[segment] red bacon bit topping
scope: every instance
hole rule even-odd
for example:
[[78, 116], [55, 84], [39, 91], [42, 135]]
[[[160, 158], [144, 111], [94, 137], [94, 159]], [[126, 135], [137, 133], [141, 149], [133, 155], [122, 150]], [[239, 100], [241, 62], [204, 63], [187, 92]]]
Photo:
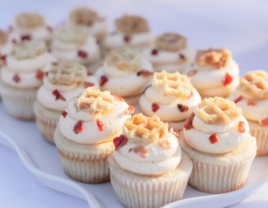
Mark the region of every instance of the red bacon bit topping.
[[13, 39], [12, 42], [13, 44], [17, 44], [17, 43], [16, 39]]
[[188, 130], [192, 128], [194, 126], [192, 125], [193, 121], [195, 115], [193, 111], [192, 113], [188, 119], [187, 120], [184, 126], [185, 129]]
[[153, 103], [152, 106], [152, 111], [155, 112], [159, 109], [159, 105], [155, 103]]
[[17, 84], [20, 80], [20, 78], [18, 74], [15, 74], [13, 77], [13, 79]]
[[125, 111], [125, 115], [133, 115], [135, 110], [136, 109], [132, 106], [129, 106]]
[[122, 136], [116, 137], [114, 138], [113, 141], [115, 147], [115, 151], [117, 151], [122, 147], [125, 145], [126, 145], [127, 141], [127, 139], [124, 135], [120, 135]]
[[212, 144], [217, 143], [219, 140], [219, 138], [215, 133], [213, 134], [209, 137], [209, 139], [211, 143]]
[[178, 109], [182, 112], [185, 112], [189, 110], [189, 107], [185, 105], [179, 104], [177, 104]]
[[94, 86], [94, 84], [89, 82], [84, 82], [84, 86], [85, 90], [86, 88]]
[[40, 80], [43, 80], [44, 74], [44, 72], [42, 70], [38, 69], [36, 73], [36, 78]]
[[100, 78], [101, 80], [100, 81], [100, 85], [103, 86], [108, 80], [109, 79], [105, 76], [101, 76]]
[[128, 152], [131, 152], [132, 150], [132, 148], [130, 148]]
[[158, 55], [158, 50], [157, 49], [153, 49], [151, 52], [152, 55]]
[[30, 41], [31, 40], [31, 36], [29, 35], [25, 35], [21, 36], [21, 41], [29, 40]]
[[46, 26], [47, 30], [51, 33], [53, 32], [53, 28], [50, 26]]
[[103, 131], [103, 130], [105, 126], [105, 124], [103, 123], [98, 119], [97, 118], [96, 123], [100, 132]]
[[178, 138], [176, 139], [180, 139], [181, 137], [181, 133], [174, 129], [173, 127], [169, 126], [168, 131], [174, 135], [176, 137]]
[[93, 74], [94, 73], [88, 72], [87, 71], [87, 76], [92, 76]]
[[183, 54], [179, 54], [180, 59], [185, 60], [186, 58]]
[[45, 72], [46, 77], [48, 77], [49, 72], [47, 72], [49, 71]]
[[78, 56], [84, 59], [88, 57], [88, 56], [87, 52], [80, 50], [79, 50], [77, 54]]
[[3, 62], [5, 66], [6, 64], [6, 55], [2, 55], [0, 58]]
[[228, 85], [232, 82], [233, 78], [234, 77], [230, 76], [227, 72], [223, 81], [224, 86], [225, 85]]
[[77, 134], [82, 131], [84, 131], [84, 129], [82, 125], [82, 121], [79, 121], [75, 124], [74, 129], [74, 133]]
[[193, 94], [194, 96], [193, 91], [191, 91], [190, 95], [187, 96], [187, 98], [189, 98], [193, 96]]
[[238, 131], [241, 133], [245, 133], [246, 129], [245, 128], [246, 126], [244, 122], [243, 121], [239, 121], [238, 126]]
[[59, 64], [56, 62], [52, 62], [51, 65], [56, 66]]
[[248, 101], [247, 105], [250, 106], [256, 106], [256, 102], [252, 101]]
[[268, 117], [262, 120], [262, 125], [264, 125], [268, 126]]
[[141, 76], [146, 77], [153, 75], [152, 74], [154, 73], [147, 70], [142, 70], [138, 72], [137, 71], [137, 76], [143, 75]]
[[115, 98], [119, 101], [124, 102], [125, 101], [122, 97], [118, 95], [114, 95]]
[[171, 145], [169, 141], [164, 139], [165, 140], [161, 139], [163, 140], [158, 141], [158, 144], [161, 148], [166, 149], [170, 149], [171, 147]]
[[238, 98], [233, 101], [236, 103], [240, 102], [243, 98], [244, 97], [240, 96]]
[[128, 43], [131, 41], [131, 37], [129, 36], [125, 36], [124, 39], [125, 42]]
[[65, 119], [67, 114], [69, 114], [65, 111], [62, 111], [62, 115]]
[[55, 94], [56, 99], [54, 100], [62, 99], [60, 100], [66, 101], [66, 99], [60, 94], [58, 90], [55, 90], [51, 93], [53, 93], [54, 96]]
[[145, 154], [149, 151], [147, 149], [142, 146], [138, 146], [134, 148], [133, 147], [133, 151], [137, 154], [144, 158], [148, 155]]
[[188, 77], [190, 77], [194, 76], [197, 72], [197, 70], [192, 70], [190, 71], [186, 74]]

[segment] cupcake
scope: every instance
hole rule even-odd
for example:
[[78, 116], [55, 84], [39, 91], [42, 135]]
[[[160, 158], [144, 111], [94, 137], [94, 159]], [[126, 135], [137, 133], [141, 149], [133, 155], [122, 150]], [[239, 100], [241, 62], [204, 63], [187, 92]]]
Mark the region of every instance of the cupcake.
[[55, 33], [52, 41], [51, 50], [52, 54], [56, 57], [61, 61], [74, 62], [82, 64], [88, 67], [89, 71], [93, 70], [99, 65], [100, 57], [100, 50], [98, 45], [94, 36], [90, 35], [87, 28], [79, 26], [75, 27], [65, 26], [55, 31]]
[[152, 86], [148, 87], [143, 95], [140, 97], [139, 104], [141, 110], [144, 114], [149, 116], [156, 115], [163, 121], [166, 122], [176, 130], [182, 130], [186, 119], [190, 116], [194, 109], [201, 101], [200, 95], [190, 82], [188, 77], [177, 72], [173, 73], [168, 73], [165, 71], [160, 72], [154, 72]]
[[47, 48], [44, 42], [34, 41], [28, 41], [17, 45], [14, 45], [10, 53], [6, 57], [5, 61], [5, 65], [1, 71], [1, 78], [0, 89], [4, 105], [4, 106], [9, 114], [16, 118], [26, 120], [33, 120], [35, 117], [33, 109], [33, 106], [38, 88], [42, 85], [44, 75], [46, 71], [48, 71], [51, 65], [55, 64], [56, 59], [52, 55], [47, 52]]
[[154, 38], [153, 34], [150, 31], [147, 21], [143, 18], [139, 16], [134, 16], [124, 15], [124, 16], [115, 20], [116, 31], [106, 37], [104, 43], [104, 47], [108, 50], [129, 47], [143, 49], [152, 46]]
[[102, 17], [99, 17], [97, 13], [93, 10], [87, 7], [80, 7], [75, 9], [70, 12], [69, 19], [68, 23], [72, 26], [85, 26], [88, 30], [91, 35], [95, 36], [98, 41], [102, 41], [105, 37], [107, 35], [108, 27], [106, 20]]
[[103, 66], [96, 71], [95, 75], [100, 82], [100, 86], [101, 90], [109, 90], [113, 94], [119, 95], [125, 99], [128, 104], [133, 105], [137, 104], [140, 96], [145, 89], [150, 83], [153, 72], [152, 64], [140, 54], [137, 50], [128, 48], [124, 48], [110, 51], [107, 55], [104, 62]]
[[0, 30], [0, 70], [1, 68], [4, 64], [6, 57], [6, 55], [10, 52], [12, 48], [12, 44], [9, 41], [9, 37], [8, 33], [4, 32], [6, 31]]
[[240, 108], [236, 107], [234, 102], [226, 100], [220, 97], [205, 98], [187, 120], [182, 133], [184, 138], [180, 142], [182, 148], [189, 156], [193, 162], [193, 171], [190, 178], [189, 183], [191, 186], [203, 192], [214, 194], [219, 194], [234, 191], [241, 188], [245, 182], [252, 162], [255, 157], [257, 148], [256, 145], [256, 139], [249, 134], [249, 128], [247, 120], [242, 116]]
[[54, 66], [53, 66], [47, 74], [44, 79], [44, 83], [39, 89], [37, 93], [37, 98], [34, 104], [34, 108], [37, 126], [40, 132], [47, 141], [54, 144], [54, 134], [57, 124], [62, 113], [62, 111], [66, 110], [71, 99], [80, 94], [84, 89], [88, 87], [93, 86], [99, 87], [97, 79], [92, 76], [86, 79], [87, 75], [86, 68], [79, 64], [67, 62], [61, 62]]
[[14, 42], [16, 43], [20, 43], [20, 42], [32, 40], [43, 41], [47, 43], [47, 44], [50, 43], [51, 37], [52, 39], [53, 28], [50, 24], [46, 22], [45, 18], [41, 15], [37, 13], [21, 13], [16, 16], [16, 17], [13, 23], [11, 23], [10, 28], [10, 35]]
[[93, 87], [87, 87], [81, 94], [70, 101], [67, 109], [63, 111], [54, 135], [54, 140], [59, 152], [64, 170], [68, 176], [79, 182], [90, 183], [102, 183], [110, 180], [110, 175], [108, 162], [108, 158], [114, 150], [113, 139], [121, 134], [125, 120], [133, 114], [134, 108], [128, 105], [121, 99], [112, 95], [107, 91], [101, 91]]
[[197, 52], [193, 66], [188, 69], [184, 72], [190, 77], [191, 81], [194, 86], [198, 91], [203, 98], [208, 97], [220, 96], [225, 98], [229, 96], [229, 94], [235, 90], [239, 83], [239, 66], [232, 58], [231, 52], [226, 49], [211, 49], [203, 51], [199, 50]]
[[182, 72], [189, 67], [193, 63], [195, 54], [195, 50], [189, 47], [188, 44], [187, 38], [179, 34], [173, 33], [165, 33], [156, 38], [155, 43], [155, 48], [150, 48], [144, 49], [143, 53], [146, 58], [152, 63], [155, 71], [162, 71], [163, 68], [168, 72], [173, 72], [177, 71]]
[[123, 129], [123, 134], [113, 140], [115, 147], [115, 152], [109, 158], [109, 163], [111, 175], [111, 182], [116, 195], [118, 199], [124, 207], [133, 208], [141, 207], [154, 208], [162, 207], [164, 205], [181, 199], [182, 198], [190, 176], [193, 167], [192, 162], [188, 156], [181, 149], [179, 145], [178, 135], [175, 136], [171, 127], [169, 132], [167, 123], [161, 122], [159, 118], [155, 115], [151, 117], [146, 117], [141, 114], [137, 114], [126, 120]]
[[256, 137], [257, 145], [257, 156], [268, 155], [268, 75], [265, 71], [261, 70], [256, 70], [258, 71], [249, 72], [245, 74], [245, 76], [240, 79], [240, 83], [236, 91], [231, 94], [228, 99], [229, 99], [235, 102], [237, 106], [241, 107], [244, 116], [248, 121], [250, 132], [252, 136]]

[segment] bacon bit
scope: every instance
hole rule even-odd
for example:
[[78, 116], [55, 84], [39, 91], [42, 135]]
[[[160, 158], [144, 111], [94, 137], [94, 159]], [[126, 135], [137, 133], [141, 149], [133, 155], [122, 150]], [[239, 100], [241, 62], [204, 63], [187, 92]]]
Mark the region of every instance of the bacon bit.
[[247, 105], [250, 106], [256, 106], [256, 102], [252, 101], [248, 101]]
[[130, 148], [128, 152], [131, 152], [132, 150], [132, 148]]
[[17, 44], [17, 43], [16, 39], [13, 39], [12, 42], [13, 44]]
[[118, 95], [114, 95], [115, 98], [119, 101], [124, 102], [125, 101], [122, 97]]
[[138, 146], [134, 148], [133, 147], [133, 151], [137, 154], [138, 154], [142, 157], [144, 158], [148, 155], [145, 154], [149, 151], [147, 149], [142, 146]]
[[74, 129], [74, 133], [77, 134], [82, 131], [84, 131], [84, 129], [82, 125], [82, 121], [79, 121], [75, 124]]
[[56, 96], [56, 99], [54, 100], [62, 99], [60, 100], [66, 101], [66, 99], [60, 94], [58, 90], [55, 90], [51, 93]]
[[146, 77], [153, 75], [153, 72], [151, 72], [147, 70], [142, 70], [138, 72], [137, 71], [137, 76], [143, 75], [141, 76]]
[[243, 98], [244, 97], [240, 96], [238, 98], [233, 101], [236, 103], [240, 102]]
[[53, 32], [53, 28], [50, 26], [46, 26], [47, 30], [51, 33]]
[[152, 106], [152, 111], [155, 112], [159, 109], [159, 105], [155, 103], [153, 103]]
[[103, 86], [108, 80], [109, 79], [105, 76], [101, 76], [100, 80], [101, 79], [100, 81], [100, 85]]
[[158, 144], [161, 148], [166, 149], [170, 149], [171, 147], [171, 145], [169, 141], [165, 139], [163, 141], [163, 139], [159, 141], [158, 140]]
[[58, 62], [52, 62], [51, 65], [56, 66], [58, 65]]
[[227, 73], [226, 72], [225, 79], [224, 78], [223, 82], [224, 85], [228, 85], [232, 82], [233, 78], [232, 76], [231, 76]]
[[132, 106], [130, 106], [125, 110], [124, 114], [125, 112], [125, 115], [133, 115], [135, 110], [136, 109]]
[[157, 49], [153, 49], [151, 52], [152, 55], [158, 55], [158, 50]]
[[94, 86], [94, 84], [89, 82], [84, 82], [84, 86], [85, 90], [86, 88]]
[[193, 96], [193, 91], [191, 91], [190, 95], [187, 96], [187, 98], [189, 98]]
[[192, 70], [188, 72], [187, 75], [189, 77], [190, 77], [194, 76], [197, 72], [197, 70]]
[[104, 122], [103, 124], [99, 119], [96, 119], [96, 123], [100, 132], [103, 131], [103, 130], [105, 126]]
[[193, 111], [192, 113], [188, 119], [187, 120], [184, 126], [185, 129], [188, 130], [192, 128], [194, 126], [192, 125], [193, 121], [195, 115]]
[[29, 40], [30, 41], [31, 40], [31, 36], [29, 35], [25, 35], [21, 36], [21, 41]]
[[49, 71], [45, 72], [46, 77], [48, 77], [49, 72], [47, 72]]
[[177, 104], [177, 106], [181, 112], [185, 112], [189, 110], [189, 107], [185, 105], [179, 104]]
[[65, 119], [67, 114], [69, 114], [65, 111], [62, 111], [62, 115]]
[[77, 54], [78, 56], [84, 59], [88, 57], [88, 56], [87, 52], [80, 50], [79, 50]]
[[20, 78], [18, 74], [16, 74], [13, 76], [13, 80], [18, 83], [20, 80]]
[[131, 41], [131, 37], [129, 36], [125, 36], [124, 39], [125, 42], [128, 43]]
[[262, 120], [262, 125], [267, 125], [268, 127], [268, 117]]
[[176, 137], [178, 138], [176, 139], [180, 139], [181, 137], [181, 133], [174, 129], [173, 127], [169, 126], [168, 131], [174, 135]]
[[179, 54], [180, 59], [181, 59], [185, 60], [186, 58], [183, 54]]
[[212, 144], [217, 143], [219, 140], [219, 138], [215, 133], [213, 134], [209, 137], [209, 139], [211, 143]]
[[[123, 135], [118, 136], [120, 137], [115, 137], [113, 140], [114, 145], [115, 147], [115, 151], [117, 151], [122, 147], [125, 145], [126, 145], [127, 141], [127, 138]], [[131, 149], [132, 151], [132, 148]]]
[[6, 55], [2, 55], [0, 58], [4, 63], [5, 66], [6, 64]]
[[92, 76], [93, 74], [94, 73], [88, 72], [87, 71], [87, 76]]
[[44, 74], [44, 72], [42, 70], [38, 69], [36, 73], [36, 78], [40, 80], [43, 80]]
[[245, 133], [246, 130], [245, 129], [246, 126], [244, 122], [243, 121], [239, 121], [238, 126], [238, 131], [241, 133]]

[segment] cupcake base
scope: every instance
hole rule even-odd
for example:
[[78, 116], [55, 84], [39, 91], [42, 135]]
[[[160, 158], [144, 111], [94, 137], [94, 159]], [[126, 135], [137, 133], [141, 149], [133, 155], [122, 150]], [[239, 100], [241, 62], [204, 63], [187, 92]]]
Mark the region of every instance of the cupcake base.
[[106, 142], [94, 145], [88, 145], [76, 143], [69, 140], [62, 135], [58, 127], [57, 127], [55, 131], [54, 138], [55, 143], [58, 149], [63, 167], [66, 174], [71, 178], [79, 182], [95, 184], [110, 181], [110, 173], [109, 169], [108, 160], [109, 156], [113, 153], [114, 149], [114, 145], [112, 141], [110, 142]]
[[187, 154], [182, 151], [182, 158], [180, 163], [178, 167], [174, 170], [167, 173], [163, 175], [157, 176], [144, 176], [135, 174], [125, 170], [120, 167], [116, 162], [113, 155], [109, 158], [109, 162], [111, 174], [111, 182], [116, 195], [118, 199], [123, 206], [127, 208], [157, 208], [169, 203], [182, 199], [185, 190], [192, 170], [192, 163], [190, 159]]

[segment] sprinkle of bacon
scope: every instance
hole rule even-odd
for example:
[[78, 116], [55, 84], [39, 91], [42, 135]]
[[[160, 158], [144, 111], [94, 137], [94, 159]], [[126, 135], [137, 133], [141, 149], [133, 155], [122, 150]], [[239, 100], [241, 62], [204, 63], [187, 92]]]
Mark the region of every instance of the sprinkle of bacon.
[[193, 91], [191, 91], [190, 95], [187, 96], [187, 98], [189, 98], [193, 96]]
[[240, 102], [243, 98], [244, 97], [240, 96], [238, 98], [233, 101], [236, 103]]
[[233, 78], [234, 77], [230, 76], [227, 72], [223, 81], [224, 86], [225, 85], [228, 85], [232, 82]]
[[105, 76], [101, 76], [100, 79], [100, 85], [103, 86], [108, 80], [109, 79]]
[[180, 139], [181, 137], [181, 133], [174, 129], [173, 127], [169, 126], [168, 131], [174, 135], [176, 137], [178, 138], [176, 139]]
[[18, 74], [15, 74], [13, 77], [13, 79], [17, 84], [20, 80], [20, 78]]
[[192, 125], [193, 121], [195, 115], [193, 111], [192, 113], [188, 119], [187, 120], [184, 126], [185, 129], [188, 130], [192, 128], [194, 126]]
[[113, 140], [114, 145], [115, 147], [115, 151], [117, 151], [122, 147], [125, 145], [126, 145], [127, 141], [127, 138], [123, 135], [118, 136], [120, 137], [115, 137]]
[[197, 72], [197, 70], [192, 70], [188, 72], [187, 75], [189, 77], [190, 77], [194, 76]]
[[94, 86], [94, 84], [89, 82], [84, 82], [84, 86], [85, 90], [86, 88]]
[[241, 133], [245, 133], [246, 129], [245, 128], [246, 126], [244, 122], [243, 121], [239, 121], [238, 126], [238, 131]]
[[99, 119], [96, 119], [96, 123], [100, 132], [103, 131], [103, 130], [105, 126], [104, 122], [103, 124]]
[[125, 42], [128, 43], [131, 41], [131, 37], [129, 36], [125, 36], [124, 39]]
[[211, 143], [212, 144], [217, 143], [219, 140], [219, 138], [215, 133], [213, 134], [209, 137], [209, 139]]
[[84, 59], [88, 57], [88, 56], [87, 52], [80, 50], [79, 50], [77, 54], [78, 56]]
[[122, 97], [118, 95], [114, 95], [115, 98], [119, 101], [124, 102], [125, 101]]
[[36, 73], [36, 78], [40, 80], [43, 80], [44, 74], [44, 72], [42, 70], [38, 69]]
[[56, 66], [59, 64], [56, 62], [52, 62], [51, 65]]
[[152, 55], [157, 55], [158, 54], [158, 50], [157, 49], [153, 49], [151, 52]]
[[69, 114], [65, 111], [62, 111], [62, 115], [65, 119], [67, 114]]
[[268, 126], [268, 117], [262, 120], [262, 125], [264, 125]]
[[148, 155], [145, 154], [149, 151], [147, 149], [142, 146], [138, 146], [134, 148], [133, 147], [133, 151], [137, 154], [144, 158]]
[[180, 59], [185, 60], [186, 58], [183, 54], [179, 54]]
[[0, 58], [0, 60], [2, 60], [5, 66], [6, 64], [6, 55], [2, 55]]
[[84, 131], [84, 129], [82, 125], [82, 121], [79, 121], [75, 124], [74, 129], [74, 133], [77, 134], [82, 131]]
[[29, 35], [25, 35], [21, 36], [21, 41], [29, 40], [30, 41], [31, 40], [31, 36]]
[[17, 44], [17, 43], [16, 39], [13, 39], [12, 42], [13, 44]]
[[155, 103], [153, 103], [152, 106], [152, 111], [155, 112], [159, 109], [159, 105]]
[[130, 148], [128, 152], [131, 152], [132, 150], [132, 148]]
[[256, 102], [252, 101], [248, 101], [247, 105], [250, 106], [256, 106]]
[[159, 146], [164, 149], [170, 149], [171, 147], [171, 145], [169, 141], [165, 139], [161, 139], [163, 140], [159, 140], [158, 143]]
[[132, 106], [130, 106], [125, 110], [124, 114], [125, 112], [125, 115], [133, 115], [135, 110], [136, 109]]
[[52, 92], [53, 96], [54, 94], [56, 98], [55, 99], [55, 100], [62, 99], [60, 100], [66, 101], [66, 99], [60, 94], [58, 90], [55, 90]]
[[185, 105], [181, 104], [177, 104], [178, 109], [182, 112], [185, 112], [189, 110], [189, 107]]
[[143, 75], [141, 76], [146, 77], [153, 75], [153, 72], [151, 72], [147, 70], [142, 70], [138, 72], [137, 71], [137, 76]]
[[53, 32], [53, 28], [50, 26], [46, 26], [47, 30], [51, 33]]
[[87, 76], [92, 76], [93, 74], [94, 73], [88, 72], [87, 71]]
[[45, 72], [46, 77], [48, 77], [49, 72], [47, 72], [49, 71]]

